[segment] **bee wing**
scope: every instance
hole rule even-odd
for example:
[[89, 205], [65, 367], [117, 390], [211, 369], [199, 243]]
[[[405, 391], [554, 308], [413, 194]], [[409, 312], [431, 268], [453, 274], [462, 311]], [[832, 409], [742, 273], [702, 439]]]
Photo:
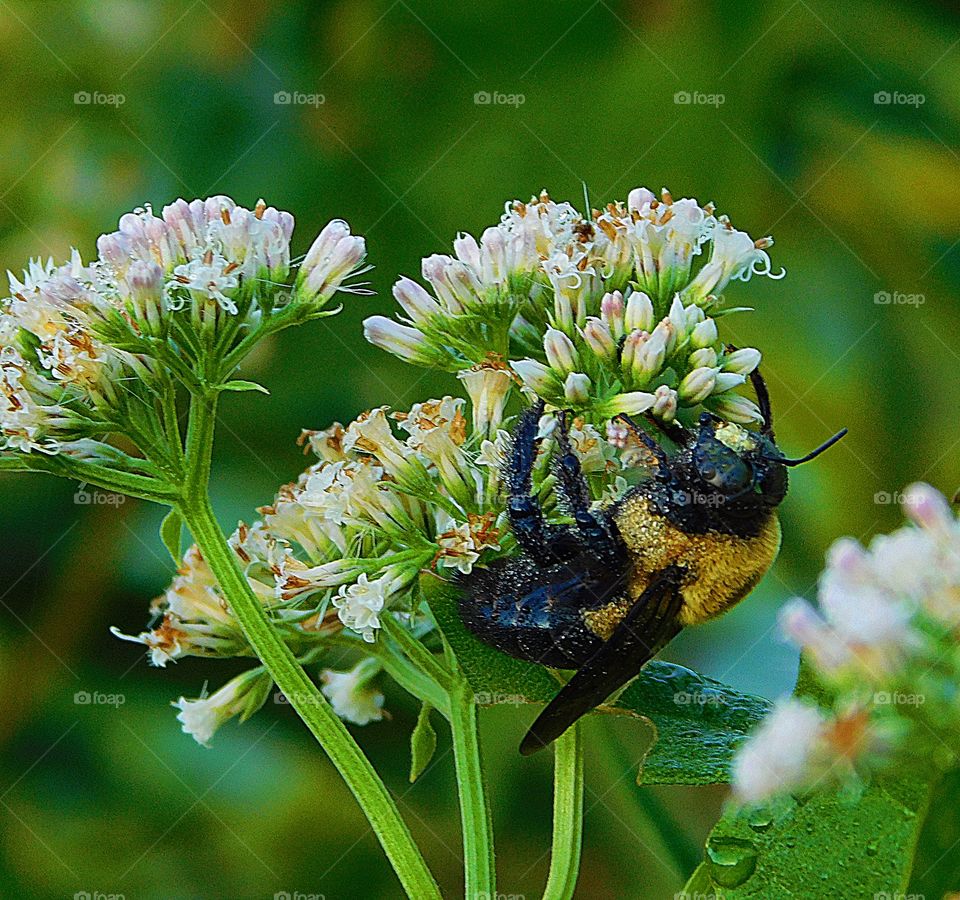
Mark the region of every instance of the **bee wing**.
[[578, 719], [608, 698], [612, 693], [639, 673], [642, 667], [681, 630], [677, 618], [682, 601], [678, 585], [683, 569], [673, 566], [659, 572], [599, 651], [581, 667], [540, 714], [521, 743], [520, 753], [526, 756], [536, 752], [555, 740]]

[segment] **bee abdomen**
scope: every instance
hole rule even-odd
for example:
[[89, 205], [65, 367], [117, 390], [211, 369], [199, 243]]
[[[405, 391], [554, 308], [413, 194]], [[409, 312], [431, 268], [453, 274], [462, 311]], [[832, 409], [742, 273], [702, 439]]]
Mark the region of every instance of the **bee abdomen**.
[[466, 627], [481, 640], [514, 657], [556, 668], [577, 668], [598, 650], [603, 641], [585, 625], [582, 609], [594, 600], [588, 581], [574, 566], [556, 565], [546, 567], [520, 555], [516, 558], [498, 560], [485, 569], [476, 569], [464, 583], [459, 605], [461, 617]]

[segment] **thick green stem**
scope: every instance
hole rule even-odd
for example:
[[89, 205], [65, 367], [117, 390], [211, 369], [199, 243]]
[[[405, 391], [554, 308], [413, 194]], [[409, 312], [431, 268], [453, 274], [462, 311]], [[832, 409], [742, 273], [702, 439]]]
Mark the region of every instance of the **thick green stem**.
[[216, 519], [208, 497], [207, 488], [216, 401], [214, 397], [194, 395], [187, 438], [188, 470], [184, 494], [179, 509], [251, 646], [278, 686], [329, 756], [362, 808], [407, 893], [414, 898], [440, 898], [439, 889], [386, 787], [351, 735], [269, 621], [266, 611], [252, 590]]
[[463, 833], [465, 884], [466, 900], [495, 896], [495, 864], [492, 831], [492, 818], [485, 791], [485, 778], [481, 761], [478, 725], [478, 711], [473, 691], [464, 678], [451, 692], [449, 721], [451, 727]]
[[543, 896], [544, 900], [568, 900], [573, 896], [578, 876], [582, 842], [584, 785], [583, 778], [583, 759], [581, 730], [578, 722], [555, 742], [553, 832], [550, 871]]

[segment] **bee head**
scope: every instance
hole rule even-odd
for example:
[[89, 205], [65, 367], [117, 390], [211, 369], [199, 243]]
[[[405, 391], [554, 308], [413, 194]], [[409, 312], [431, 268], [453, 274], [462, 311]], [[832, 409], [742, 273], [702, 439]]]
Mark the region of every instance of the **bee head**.
[[786, 495], [787, 478], [782, 454], [770, 437], [763, 433], [750, 431], [706, 412], [701, 415], [699, 428], [691, 448], [691, 461], [706, 490], [718, 491], [728, 502], [751, 498], [759, 499], [767, 505], [776, 507]]

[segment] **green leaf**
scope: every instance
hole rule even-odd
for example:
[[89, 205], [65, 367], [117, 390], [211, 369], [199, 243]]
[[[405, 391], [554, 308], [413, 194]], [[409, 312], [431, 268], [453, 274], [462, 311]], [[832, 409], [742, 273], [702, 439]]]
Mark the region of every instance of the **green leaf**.
[[930, 808], [935, 811], [951, 811], [948, 815], [936, 814], [928, 816], [920, 834], [912, 877], [906, 893], [934, 898], [943, 897], [960, 888], [960, 818], [954, 812], [960, 804], [960, 769], [947, 774], [933, 790]]
[[802, 803], [789, 796], [762, 808], [730, 810], [721, 819], [708, 838], [705, 859], [685, 887], [686, 895], [731, 898], [807, 897], [861, 897], [902, 895], [907, 887], [917, 836], [928, 800], [929, 787], [918, 781], [887, 781], [868, 787], [857, 800], [834, 791], [819, 793]]
[[257, 391], [269, 396], [269, 391], [264, 386], [252, 381], [240, 380], [232, 380], [216, 386], [216, 390], [221, 391], [243, 392], [252, 391]]
[[[681, 666], [653, 660], [615, 701], [594, 711], [599, 714], [617, 714], [639, 719], [654, 728], [653, 743], [649, 746], [637, 780], [638, 784], [703, 784], [724, 783], [729, 780], [729, 765], [738, 744], [771, 707], [767, 700], [742, 693]], [[420, 581], [423, 592], [480, 705], [547, 702], [554, 697], [562, 683], [549, 669], [505, 655], [475, 638], [463, 625], [457, 608], [458, 588], [434, 575], [424, 575]]]
[[[856, 796], [853, 791], [827, 788], [804, 800], [786, 796], [756, 808], [729, 808], [707, 839], [705, 859], [684, 889], [687, 893], [728, 898], [748, 898], [825, 896], [860, 897], [903, 895], [907, 887], [918, 838], [929, 802], [930, 784], [919, 778], [887, 777], [876, 781]], [[802, 659], [795, 693], [829, 707], [832, 699], [806, 660]]]
[[410, 783], [414, 783], [426, 769], [435, 754], [437, 743], [437, 736], [430, 719], [430, 715], [432, 708], [429, 704], [424, 703], [422, 707], [415, 727], [411, 735], [411, 766], [409, 778]]
[[159, 534], [178, 569], [182, 562], [181, 549], [181, 540], [184, 524], [180, 513], [175, 509], [171, 508], [161, 523]]

